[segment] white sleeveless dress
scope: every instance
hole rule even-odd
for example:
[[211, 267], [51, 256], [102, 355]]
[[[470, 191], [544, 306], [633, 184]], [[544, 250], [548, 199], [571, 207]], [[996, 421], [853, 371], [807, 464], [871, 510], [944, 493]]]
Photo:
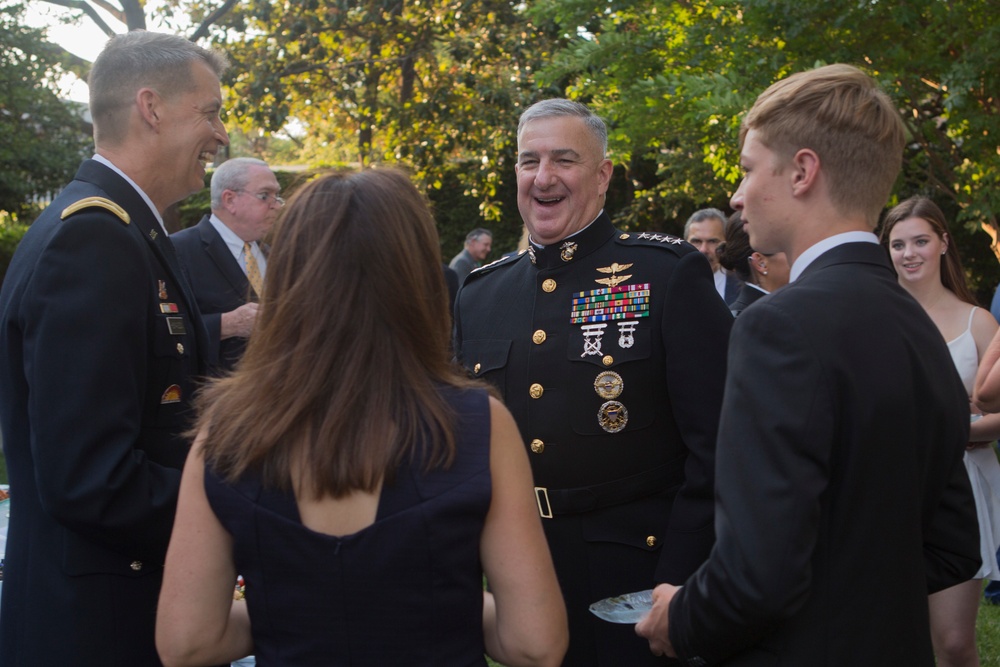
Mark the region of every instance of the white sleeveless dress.
[[[993, 446], [966, 451], [964, 461], [970, 480], [975, 499], [980, 531], [982, 566], [973, 579], [1000, 580], [1000, 566], [995, 555], [1000, 542], [1000, 464]], [[967, 328], [963, 333], [948, 343], [950, 353], [967, 392], [971, 396], [978, 365], [978, 352], [971, 328], [975, 307], [970, 312]]]

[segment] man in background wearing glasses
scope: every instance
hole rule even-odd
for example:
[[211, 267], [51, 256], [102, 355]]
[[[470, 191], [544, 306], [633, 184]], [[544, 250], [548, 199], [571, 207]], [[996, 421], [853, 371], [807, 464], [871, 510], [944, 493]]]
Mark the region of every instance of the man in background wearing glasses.
[[197, 225], [170, 235], [181, 262], [187, 272], [208, 331], [210, 341], [218, 345], [218, 362], [213, 371], [230, 370], [242, 355], [255, 320], [266, 270], [268, 246], [260, 242], [271, 228], [284, 201], [278, 194], [280, 188], [276, 177], [265, 162], [251, 158], [234, 158], [225, 162], [214, 171], [211, 180], [211, 215], [205, 215]]

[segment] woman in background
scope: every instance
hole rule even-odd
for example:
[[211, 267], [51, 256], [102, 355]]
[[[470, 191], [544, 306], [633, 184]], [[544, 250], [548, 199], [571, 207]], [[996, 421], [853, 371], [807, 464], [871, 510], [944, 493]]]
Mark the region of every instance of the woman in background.
[[[447, 297], [434, 221], [423, 199], [404, 174], [387, 169], [322, 177], [301, 188], [285, 211], [276, 233], [259, 317], [245, 356], [234, 374], [210, 384], [200, 396], [197, 435], [183, 474], [175, 526], [167, 556], [156, 629], [157, 647], [166, 665], [211, 665], [254, 653], [258, 665], [485, 666], [484, 652], [506, 665], [559, 665], [568, 643], [566, 614], [535, 505], [529, 463], [510, 412], [450, 363]], [[232, 601], [237, 572], [245, 580], [245, 603]], [[484, 572], [492, 592], [483, 593]]]
[[[987, 310], [978, 307], [967, 285], [957, 248], [949, 236], [944, 215], [937, 205], [925, 197], [911, 197], [888, 212], [882, 228], [881, 241], [887, 247], [900, 284], [923, 306], [946, 340], [957, 369], [971, 398], [976, 373], [988, 345], [999, 326]], [[994, 494], [1000, 494], [1000, 466], [990, 444], [1000, 435], [1000, 413], [982, 416], [979, 410], [971, 408], [970, 443], [964, 456], [975, 496], [980, 526], [983, 566], [973, 580], [933, 594], [929, 598], [932, 639], [939, 667], [971, 667], [979, 665], [975, 632], [982, 578], [1000, 579], [995, 553], [1000, 530], [996, 524], [1000, 518]], [[989, 480], [994, 479], [992, 490]]]
[[755, 251], [750, 245], [749, 236], [745, 230], [739, 210], [730, 216], [726, 225], [724, 242], [715, 249], [721, 265], [728, 270], [734, 272], [744, 283], [736, 300], [729, 306], [735, 317], [748, 306], [765, 295], [788, 283], [790, 268], [785, 254], [781, 252], [768, 255]]

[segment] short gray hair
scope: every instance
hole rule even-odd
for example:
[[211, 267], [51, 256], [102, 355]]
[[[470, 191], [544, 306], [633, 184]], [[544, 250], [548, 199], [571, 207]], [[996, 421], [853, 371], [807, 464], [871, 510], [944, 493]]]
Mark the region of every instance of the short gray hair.
[[698, 223], [710, 219], [718, 219], [722, 225], [724, 231], [725, 230], [728, 216], [720, 210], [716, 208], [705, 208], [695, 212], [689, 217], [684, 226], [683, 234], [685, 240], [689, 237], [690, 227], [693, 223]]
[[602, 158], [607, 155], [608, 135], [607, 127], [604, 121], [586, 106], [578, 102], [561, 98], [555, 98], [537, 102], [526, 109], [520, 117], [517, 130], [517, 136], [520, 137], [523, 128], [528, 122], [546, 118], [562, 116], [571, 116], [581, 118], [600, 144]]
[[191, 89], [190, 64], [199, 60], [205, 63], [220, 77], [228, 67], [228, 59], [219, 52], [203, 48], [179, 36], [138, 30], [112, 37], [94, 62], [88, 79], [90, 106], [96, 139], [115, 144], [124, 138], [127, 126], [126, 119], [135, 94], [143, 87], [155, 88], [161, 95], [168, 98], [182, 91]]
[[210, 187], [211, 197], [211, 208], [214, 210], [222, 206], [222, 195], [225, 190], [237, 191], [245, 189], [249, 181], [249, 172], [252, 167], [262, 167], [270, 169], [269, 165], [262, 160], [248, 157], [236, 157], [228, 160], [215, 169], [212, 174]]
[[469, 232], [466, 237], [466, 244], [470, 241], [476, 240], [482, 236], [488, 236], [492, 239], [493, 235], [491, 231], [487, 229], [483, 228], [476, 228]]

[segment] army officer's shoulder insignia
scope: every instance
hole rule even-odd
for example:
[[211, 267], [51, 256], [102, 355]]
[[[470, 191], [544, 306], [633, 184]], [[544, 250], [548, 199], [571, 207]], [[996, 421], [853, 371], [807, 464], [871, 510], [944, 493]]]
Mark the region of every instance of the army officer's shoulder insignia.
[[130, 224], [130, 216], [122, 207], [109, 199], [97, 196], [92, 196], [81, 199], [66, 207], [62, 212], [60, 217], [64, 220], [75, 213], [80, 211], [94, 208], [98, 208], [106, 210], [112, 213], [126, 225]]
[[679, 237], [668, 234], [649, 232], [620, 232], [614, 237], [617, 243], [627, 246], [652, 246], [667, 249], [680, 257], [696, 249]]

